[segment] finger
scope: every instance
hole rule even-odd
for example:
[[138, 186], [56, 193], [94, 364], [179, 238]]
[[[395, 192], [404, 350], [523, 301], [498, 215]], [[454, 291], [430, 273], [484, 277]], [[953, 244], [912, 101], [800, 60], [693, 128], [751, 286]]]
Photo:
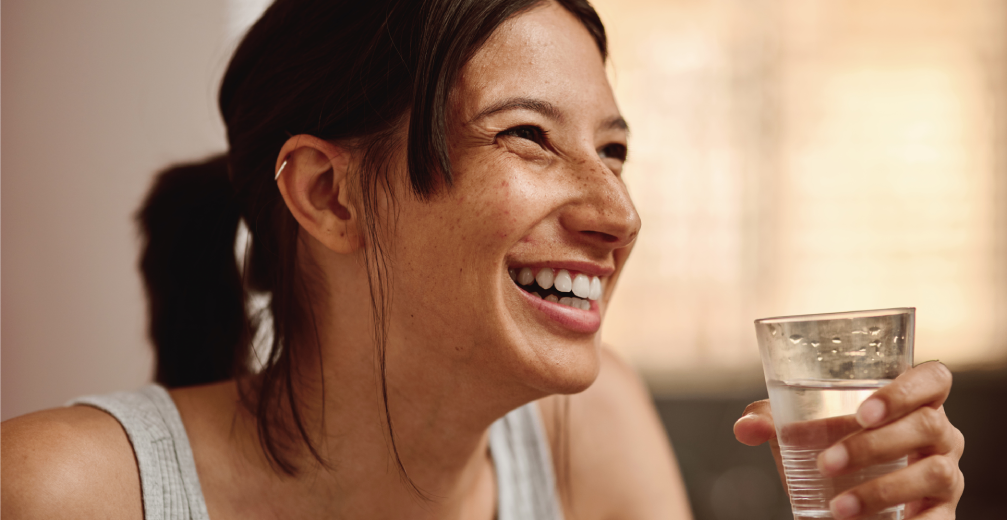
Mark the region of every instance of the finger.
[[902, 420], [871, 430], [863, 430], [834, 445], [821, 453], [818, 458], [818, 468], [823, 475], [832, 476], [848, 473], [872, 465], [893, 461], [907, 455], [918, 455], [924, 457], [935, 454], [945, 455], [953, 453], [955, 462], [961, 457], [956, 454], [960, 433], [950, 424], [942, 408], [937, 409], [922, 407], [911, 413]]
[[[952, 442], [954, 446], [948, 455], [953, 456], [954, 460], [959, 461], [963, 455], [965, 446], [965, 440], [964, 436], [960, 430], [952, 425]], [[942, 413], [944, 413], [944, 408], [942, 405], [938, 410]]]
[[941, 520], [954, 519], [955, 517], [956, 504], [945, 503], [938, 506], [932, 507], [916, 514], [911, 515], [907, 512], [905, 518], [910, 518], [913, 520]]
[[744, 415], [735, 422], [734, 433], [738, 441], [751, 446], [763, 444], [776, 436], [775, 428], [768, 399], [755, 402], [746, 407]]
[[942, 405], [951, 390], [952, 376], [950, 370], [940, 362], [934, 361], [921, 364], [908, 370], [886, 386], [877, 391], [861, 404], [856, 415], [857, 421], [865, 428], [877, 427], [900, 418], [922, 406], [938, 407]]
[[959, 482], [958, 489], [951, 501], [939, 502], [928, 499], [919, 500], [905, 504], [904, 518], [910, 518], [914, 520], [944, 520], [950, 518], [955, 518], [955, 512], [964, 490], [965, 482], [964, 474], [959, 472]]
[[932, 455], [905, 468], [880, 477], [858, 486], [834, 498], [830, 504], [830, 509], [837, 520], [857, 518], [875, 513], [894, 506], [922, 499], [938, 504], [955, 501], [961, 494], [961, 473], [956, 463], [948, 457], [940, 455]]

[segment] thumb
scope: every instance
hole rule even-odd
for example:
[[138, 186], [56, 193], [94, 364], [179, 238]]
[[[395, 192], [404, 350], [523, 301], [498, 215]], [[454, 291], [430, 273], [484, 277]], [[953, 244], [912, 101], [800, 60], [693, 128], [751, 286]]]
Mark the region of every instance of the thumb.
[[768, 441], [779, 473], [784, 490], [789, 490], [784, 474], [780, 449], [778, 444], [774, 421], [771, 412], [769, 399], [755, 402], [746, 407], [744, 414], [734, 425], [734, 432], [738, 441], [751, 446], [759, 445]]
[[747, 445], [753, 446], [762, 444], [776, 437], [776, 432], [768, 400], [761, 400], [748, 405], [742, 417], [738, 419], [734, 425], [734, 433], [738, 441]]

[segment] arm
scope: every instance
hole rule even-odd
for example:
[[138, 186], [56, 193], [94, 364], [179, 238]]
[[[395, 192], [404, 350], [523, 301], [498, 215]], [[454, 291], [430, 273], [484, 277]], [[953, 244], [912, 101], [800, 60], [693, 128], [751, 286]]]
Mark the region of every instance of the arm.
[[[940, 362], [928, 362], [911, 369], [874, 394], [860, 406], [855, 418], [862, 429], [834, 445], [819, 456], [818, 469], [825, 475], [841, 475], [872, 465], [908, 456], [909, 466], [849, 490], [832, 500], [831, 507], [836, 518], [853, 519], [905, 502], [907, 518], [923, 520], [945, 520], [955, 518], [955, 508], [964, 490], [964, 479], [958, 465], [964, 449], [964, 439], [960, 431], [953, 427], [944, 413], [943, 404], [951, 389], [951, 372]], [[779, 468], [780, 457], [768, 401], [760, 401], [749, 406], [744, 415], [735, 425], [736, 438], [746, 444], [755, 445], [770, 441]]]
[[12, 520], [25, 518], [38, 519], [74, 518], [87, 519], [141, 519], [143, 514], [139, 475], [129, 440], [117, 421], [106, 413], [90, 407], [70, 407], [39, 412], [7, 421], [0, 426], [0, 449], [3, 453], [0, 474], [0, 517]]
[[[584, 392], [570, 396], [553, 396], [540, 401], [543, 417], [550, 436], [560, 489], [567, 518], [607, 520], [612, 519], [634, 519], [687, 520], [692, 518], [683, 482], [672, 450], [649, 393], [632, 369], [606, 349], [602, 349], [600, 374], [594, 384]], [[563, 434], [569, 442], [569, 478], [564, 481]], [[563, 420], [567, 420], [565, 432], [556, 426]]]

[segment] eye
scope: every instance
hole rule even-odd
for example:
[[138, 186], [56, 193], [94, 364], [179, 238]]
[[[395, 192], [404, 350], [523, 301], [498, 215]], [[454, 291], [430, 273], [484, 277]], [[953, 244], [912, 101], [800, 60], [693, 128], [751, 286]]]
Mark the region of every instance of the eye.
[[531, 141], [540, 145], [540, 146], [544, 146], [547, 134], [546, 131], [536, 126], [526, 125], [522, 125], [505, 130], [499, 133], [498, 136], [509, 136]]
[[618, 160], [622, 162], [625, 162], [627, 155], [627, 148], [625, 145], [617, 143], [611, 143], [600, 148], [598, 152], [600, 158], [604, 159], [609, 158]]

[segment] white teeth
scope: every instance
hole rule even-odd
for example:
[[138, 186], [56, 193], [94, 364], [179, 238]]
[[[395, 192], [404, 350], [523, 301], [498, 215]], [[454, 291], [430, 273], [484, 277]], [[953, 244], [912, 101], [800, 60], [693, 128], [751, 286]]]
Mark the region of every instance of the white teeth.
[[572, 297], [567, 297], [559, 298], [558, 301], [554, 301], [556, 296], [551, 295], [545, 299], [563, 305], [572, 307], [581, 310], [590, 311], [591, 305], [589, 301], [580, 298]]
[[[537, 274], [533, 273], [530, 267], [508, 269], [508, 274], [516, 283], [525, 286], [535, 283], [543, 290], [552, 288], [561, 293], [573, 293], [577, 298], [569, 297], [570, 303], [564, 304], [585, 310], [590, 310], [590, 300], [599, 300], [603, 294], [603, 284], [599, 277], [586, 275], [582, 273], [572, 277], [569, 271], [565, 269], [555, 270], [551, 268], [540, 268]], [[550, 295], [542, 298], [554, 302], [564, 302], [559, 297]], [[542, 297], [540, 293], [532, 293], [537, 296]]]
[[592, 277], [590, 284], [590, 290], [588, 296], [589, 300], [598, 300], [602, 295], [603, 290], [599, 277]]
[[552, 287], [554, 282], [554, 271], [550, 268], [542, 268], [536, 276], [536, 280], [539, 286], [543, 289], [548, 289]]
[[590, 279], [585, 274], [579, 274], [573, 279], [572, 286], [572, 291], [577, 297], [584, 298], [589, 297], [590, 287]]
[[572, 285], [572, 280], [570, 275], [568, 271], [562, 268], [556, 275], [554, 280], [554, 284], [557, 291], [562, 292], [570, 292]]
[[531, 294], [541, 299], [543, 297], [537, 292], [532, 292]]
[[558, 303], [560, 299], [556, 296], [551, 294], [545, 297], [544, 300], [554, 303]]

